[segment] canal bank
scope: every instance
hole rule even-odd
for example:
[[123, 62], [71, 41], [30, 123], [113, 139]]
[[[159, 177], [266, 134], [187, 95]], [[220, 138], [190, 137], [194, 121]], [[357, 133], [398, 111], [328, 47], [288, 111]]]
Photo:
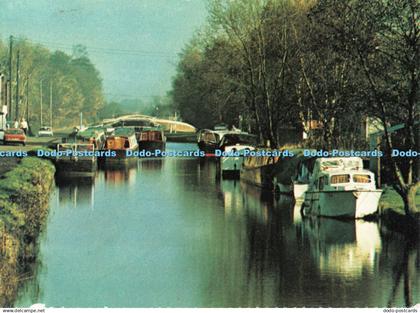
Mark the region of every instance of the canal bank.
[[0, 159], [0, 259], [0, 307], [12, 307], [18, 288], [26, 278], [32, 276], [31, 265], [37, 257], [37, 239], [45, 221], [48, 211], [49, 196], [53, 186], [55, 168], [49, 161], [30, 157], [21, 159], [9, 158]]

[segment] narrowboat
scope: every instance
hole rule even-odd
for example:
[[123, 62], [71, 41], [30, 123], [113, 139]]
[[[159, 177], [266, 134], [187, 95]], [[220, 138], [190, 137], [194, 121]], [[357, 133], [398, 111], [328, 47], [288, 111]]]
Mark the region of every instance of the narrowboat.
[[214, 156], [216, 148], [217, 150], [218, 148], [218, 144], [225, 134], [230, 132], [227, 128], [223, 126], [218, 125], [212, 130], [208, 129], [204, 129], [200, 130], [197, 136], [197, 143], [200, 150], [205, 152], [207, 157], [208, 156]]
[[105, 140], [106, 136], [105, 133], [105, 129], [101, 127], [90, 127], [80, 131], [75, 129], [68, 137], [64, 137], [62, 140], [63, 143], [82, 143], [93, 144], [96, 150], [102, 150], [105, 144]]
[[263, 189], [272, 191], [276, 191], [275, 176], [275, 164], [279, 161], [280, 157], [264, 156], [249, 156], [244, 158], [244, 161], [240, 173], [240, 179], [246, 183], [259, 187]]
[[307, 215], [342, 218], [353, 218], [357, 219], [366, 217], [373, 214], [377, 211], [379, 200], [381, 196], [382, 190], [376, 188], [374, 173], [363, 169], [363, 162], [361, 158], [357, 157], [351, 157], [347, 158], [320, 158], [316, 159], [312, 176], [309, 183], [308, 189], [305, 193], [304, 201], [302, 205], [302, 214]]
[[205, 152], [207, 156], [207, 154], [214, 154], [217, 147], [217, 144], [219, 140], [217, 133], [212, 130], [208, 129], [203, 129], [198, 132], [197, 139], [197, 143], [200, 150]]
[[57, 145], [57, 156], [55, 159], [55, 163], [57, 171], [57, 176], [70, 176], [68, 177], [77, 176], [94, 176], [97, 169], [97, 158], [95, 155], [95, 146], [90, 143], [62, 143]]
[[93, 144], [96, 150], [101, 150], [104, 148], [106, 136], [105, 135], [105, 130], [102, 128], [88, 128], [84, 130], [79, 132], [78, 132], [76, 136], [76, 140], [81, 143], [88, 143]]
[[124, 161], [130, 159], [135, 159], [135, 158], [127, 156], [138, 150], [138, 144], [136, 138], [134, 129], [130, 128], [115, 128], [114, 132], [106, 137], [104, 148], [104, 150], [110, 151], [116, 155], [114, 156], [105, 158], [105, 163], [119, 161]]
[[136, 136], [138, 144], [139, 151], [143, 150], [150, 151], [161, 150], [161, 151], [165, 150], [166, 146], [166, 138], [163, 131], [161, 127], [146, 127], [137, 132], [136, 131]]
[[[271, 156], [249, 156], [245, 158], [241, 170], [240, 178], [245, 182], [259, 187], [277, 194], [292, 194], [293, 188], [291, 177], [294, 175], [296, 165], [298, 161], [298, 157], [292, 155], [289, 150], [272, 150], [264, 149], [265, 152], [271, 151]], [[258, 154], [258, 149], [255, 153]]]

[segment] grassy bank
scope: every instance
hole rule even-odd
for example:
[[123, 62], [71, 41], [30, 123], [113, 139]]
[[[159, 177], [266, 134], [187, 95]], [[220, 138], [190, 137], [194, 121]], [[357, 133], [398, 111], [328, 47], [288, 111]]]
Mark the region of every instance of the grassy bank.
[[[402, 200], [398, 193], [391, 187], [385, 187], [380, 200], [378, 210], [380, 219], [384, 225], [390, 230], [397, 231], [406, 235], [406, 238], [416, 241], [420, 240], [419, 235], [420, 228], [419, 225], [419, 220], [420, 216], [418, 215], [413, 218], [405, 215], [404, 209], [404, 205]], [[420, 192], [418, 191], [416, 195], [416, 206], [420, 206]]]
[[[391, 187], [385, 187], [384, 190], [380, 200], [379, 207], [379, 211], [381, 212], [385, 212], [388, 210], [393, 210], [397, 213], [402, 214], [404, 214], [404, 204], [401, 198], [397, 192]], [[420, 206], [420, 190], [419, 190], [416, 195], [416, 206]]]
[[12, 306], [20, 283], [28, 275], [27, 271], [30, 264], [36, 257], [37, 248], [36, 241], [48, 214], [48, 202], [54, 179], [55, 168], [49, 161], [30, 157], [12, 161], [5, 159], [0, 159], [2, 169], [6, 169], [2, 165], [7, 165], [7, 171], [2, 170], [0, 178], [0, 307]]

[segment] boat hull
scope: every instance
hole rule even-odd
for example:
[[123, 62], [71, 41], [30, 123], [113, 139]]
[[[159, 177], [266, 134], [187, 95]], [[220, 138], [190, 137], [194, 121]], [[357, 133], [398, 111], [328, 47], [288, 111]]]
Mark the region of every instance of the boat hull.
[[249, 184], [257, 186], [263, 189], [270, 190], [270, 191], [274, 190], [273, 180], [272, 173], [270, 166], [264, 166], [252, 168], [250, 167], [242, 166], [240, 174], [240, 179]]
[[138, 144], [138, 150], [141, 151], [143, 150], [148, 151], [154, 152], [156, 150], [164, 151], [166, 147], [166, 143], [163, 141], [139, 141]]
[[305, 195], [305, 193], [308, 189], [309, 184], [301, 183], [295, 181], [294, 183], [293, 181], [293, 193], [295, 200], [303, 200]]
[[199, 141], [198, 144], [199, 150], [205, 152], [205, 154], [215, 154], [215, 150], [217, 149], [217, 145], [215, 144], [208, 143], [204, 141]]
[[[105, 164], [124, 163], [130, 162], [131, 161], [135, 162], [137, 159], [137, 157], [129, 156], [127, 156], [127, 151], [129, 151], [134, 152], [138, 150], [138, 147], [122, 150], [110, 150], [108, 151], [115, 152], [115, 157], [105, 157], [101, 158], [102, 162]], [[130, 154], [133, 155], [133, 153]]]
[[243, 161], [243, 157], [237, 157], [232, 156], [228, 157], [221, 157], [220, 160], [220, 168], [222, 175], [222, 177], [240, 177], [240, 173], [242, 166]]
[[60, 176], [78, 177], [79, 176], [93, 176], [97, 169], [97, 163], [96, 158], [92, 159], [85, 159], [80, 158], [76, 159], [59, 159], [55, 162], [57, 170], [57, 174]]
[[167, 139], [167, 141], [172, 142], [185, 142], [192, 143], [197, 142], [197, 133], [193, 132], [185, 132], [173, 133], [165, 132], [165, 135]]
[[341, 218], [362, 218], [373, 214], [377, 211], [378, 205], [382, 190], [352, 190], [342, 191], [336, 190], [338, 191], [307, 191], [305, 194], [305, 200], [303, 204], [303, 213], [306, 215], [310, 215]]

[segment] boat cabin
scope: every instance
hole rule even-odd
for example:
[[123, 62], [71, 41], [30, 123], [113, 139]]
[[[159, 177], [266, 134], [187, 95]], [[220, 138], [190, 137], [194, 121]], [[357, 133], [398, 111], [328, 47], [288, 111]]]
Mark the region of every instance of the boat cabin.
[[[57, 145], [57, 150], [58, 154], [57, 159], [74, 158], [73, 155], [77, 155], [78, 152], [93, 152], [96, 150], [94, 144], [88, 143], [61, 143]], [[85, 158], [94, 158], [94, 156], [89, 156]], [[71, 151], [72, 152], [67, 155], [65, 152], [69, 152]], [[64, 152], [62, 156], [60, 152]]]
[[374, 173], [363, 169], [363, 160], [358, 157], [350, 157], [348, 158], [318, 158], [315, 162], [312, 178], [312, 187], [318, 189], [319, 191], [324, 190], [352, 190], [357, 189], [368, 190], [372, 190], [376, 189]]
[[313, 178], [317, 178], [319, 174], [326, 171], [341, 170], [359, 170], [363, 169], [363, 160], [358, 157], [334, 157], [332, 158], [317, 158], [314, 165], [313, 174]]
[[163, 131], [159, 128], [158, 128], [154, 127], [156, 128], [144, 129], [137, 135], [137, 139], [139, 142], [142, 141], [165, 141], [165, 137]]
[[198, 134], [198, 140], [196, 141], [210, 144], [217, 144], [219, 141], [222, 135], [215, 131], [207, 129], [202, 129], [204, 130], [200, 130]]
[[315, 183], [316, 187], [319, 191], [340, 190], [376, 190], [374, 173], [366, 170], [351, 170], [349, 171], [326, 171], [319, 175]]
[[129, 128], [116, 128], [113, 134], [112, 135], [107, 137], [106, 140], [105, 145], [105, 149], [112, 150], [123, 150], [132, 149], [137, 146], [137, 141], [136, 139], [134, 130]]
[[219, 148], [223, 151], [225, 147], [230, 146], [234, 146], [238, 145], [245, 146], [256, 146], [257, 144], [257, 137], [254, 135], [249, 134], [244, 132], [231, 132], [224, 134], [223, 138], [220, 140], [219, 144]]
[[105, 140], [106, 138], [104, 129], [100, 128], [89, 128], [85, 130], [78, 133], [77, 132], [76, 138], [77, 142], [84, 143], [88, 143], [94, 145], [95, 149], [99, 150], [103, 148], [105, 144]]

